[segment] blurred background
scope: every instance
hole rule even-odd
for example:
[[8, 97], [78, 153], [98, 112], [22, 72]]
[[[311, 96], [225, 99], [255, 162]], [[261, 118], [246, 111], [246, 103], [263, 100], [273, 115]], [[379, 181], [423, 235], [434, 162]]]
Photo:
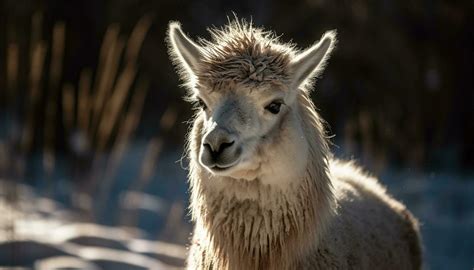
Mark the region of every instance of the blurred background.
[[182, 159], [186, 132], [193, 109], [182, 98], [184, 91], [168, 58], [164, 40], [168, 21], [177, 19], [190, 36], [208, 38], [207, 27], [224, 25], [232, 12], [280, 34], [283, 41], [293, 41], [303, 48], [316, 42], [325, 30], [338, 29], [339, 44], [313, 94], [313, 98], [332, 135], [332, 149], [339, 158], [353, 159], [380, 178], [394, 196], [402, 200], [421, 221], [426, 269], [472, 269], [474, 265], [474, 80], [474, 6], [471, 1], [336, 1], [317, 0], [295, 1], [160, 1], [138, 0], [94, 1], [61, 1], [1, 0], [0, 5], [0, 267], [19, 267], [25, 269], [181, 269], [191, 228], [187, 208], [186, 160]]

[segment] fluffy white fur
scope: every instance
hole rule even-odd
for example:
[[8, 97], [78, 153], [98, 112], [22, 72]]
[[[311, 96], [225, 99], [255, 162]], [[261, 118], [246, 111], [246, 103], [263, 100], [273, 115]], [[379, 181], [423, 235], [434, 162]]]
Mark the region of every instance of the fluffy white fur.
[[[417, 221], [403, 205], [390, 197], [379, 183], [352, 164], [332, 160], [322, 121], [309, 97], [309, 90], [314, 77], [322, 71], [335, 43], [335, 32], [327, 32], [319, 42], [302, 52], [297, 51], [293, 45], [282, 44], [273, 34], [236, 19], [223, 28], [211, 30], [212, 40], [195, 43], [184, 34], [178, 23], [171, 23], [169, 33], [170, 53], [190, 93], [190, 100], [201, 99], [209, 106], [197, 112], [187, 146], [190, 160], [191, 211], [195, 226], [188, 262], [188, 269], [421, 269], [421, 251]], [[236, 156], [238, 164], [223, 172], [215, 171], [199, 162], [203, 149], [203, 140], [216, 126], [228, 130], [237, 138], [236, 143], [241, 150]], [[285, 101], [278, 115], [271, 115], [263, 109], [274, 98]]]

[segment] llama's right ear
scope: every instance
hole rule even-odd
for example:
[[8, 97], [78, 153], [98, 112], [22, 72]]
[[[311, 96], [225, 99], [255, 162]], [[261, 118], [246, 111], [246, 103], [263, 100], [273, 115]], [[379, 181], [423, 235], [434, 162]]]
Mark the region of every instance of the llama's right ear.
[[184, 34], [179, 23], [177, 22], [171, 22], [169, 25], [168, 35], [167, 38], [169, 46], [169, 52], [175, 65], [179, 68], [184, 80], [194, 77], [198, 68], [198, 65], [203, 53], [202, 47], [198, 45], [194, 42], [188, 37]]

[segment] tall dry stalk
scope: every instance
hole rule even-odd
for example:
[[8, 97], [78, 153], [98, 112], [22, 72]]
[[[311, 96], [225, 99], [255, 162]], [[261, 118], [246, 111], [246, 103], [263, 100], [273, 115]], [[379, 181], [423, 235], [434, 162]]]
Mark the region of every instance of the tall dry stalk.
[[[86, 194], [94, 200], [89, 206], [98, 205], [100, 210], [106, 201], [112, 187], [121, 162], [129, 147], [129, 143], [138, 125], [149, 85], [147, 81], [139, 76], [138, 67], [138, 57], [147, 33], [151, 25], [152, 17], [146, 15], [138, 21], [127, 40], [122, 37], [118, 24], [111, 25], [106, 31], [100, 50], [97, 69], [85, 68], [81, 71], [77, 83], [63, 82], [63, 68], [66, 45], [66, 26], [61, 22], [54, 24], [50, 41], [43, 38], [43, 14], [35, 13], [32, 18], [29, 49], [27, 54], [21, 54], [20, 44], [13, 40], [7, 41], [6, 52], [6, 82], [7, 96], [24, 99], [23, 118], [20, 140], [23, 164], [27, 163], [34, 146], [41, 150], [43, 171], [47, 181], [47, 190], [51, 192], [57, 166], [57, 158], [58, 142], [67, 141], [72, 160], [93, 160], [91, 167], [86, 168], [89, 173], [81, 174], [81, 178], [91, 182], [87, 189], [81, 191]], [[157, 137], [149, 143], [142, 168], [132, 188], [141, 190], [149, 181], [163, 144], [161, 137]], [[170, 129], [176, 120], [176, 111], [170, 107], [162, 118], [161, 125], [164, 131]], [[14, 149], [6, 147], [7, 151], [0, 151], [0, 173], [12, 165], [5, 162], [6, 158]], [[29, 59], [27, 78], [22, 78], [20, 60], [23, 55]], [[27, 79], [27, 89], [23, 96], [18, 92], [19, 84], [23, 79]], [[1, 141], [0, 146], [5, 146]], [[94, 196], [97, 191], [99, 196]], [[39, 120], [44, 119], [43, 124]]]
[[27, 154], [31, 150], [34, 128], [34, 118], [36, 114], [41, 88], [42, 74], [43, 68], [46, 52], [46, 43], [40, 40], [38, 43], [32, 46], [31, 59], [30, 69], [29, 74], [29, 92], [26, 97], [28, 97], [26, 111], [26, 121], [22, 136], [22, 146], [23, 152]]
[[59, 92], [59, 86], [62, 69], [63, 58], [65, 43], [65, 27], [64, 23], [56, 23], [53, 29], [50, 67], [49, 76], [49, 88], [46, 93], [47, 97], [46, 102], [45, 121], [44, 125], [43, 162], [43, 167], [46, 174], [46, 179], [48, 182], [48, 190], [52, 189], [52, 176], [55, 165], [55, 161], [56, 157], [55, 152], [55, 140], [57, 113], [58, 108], [57, 103]]
[[[98, 125], [96, 130], [97, 132], [96, 136], [99, 150], [103, 150], [110, 141], [111, 134], [116, 126], [117, 126], [120, 114], [123, 113], [124, 104], [128, 95], [129, 95], [130, 89], [136, 77], [136, 64], [139, 52], [151, 24], [151, 16], [144, 16], [136, 25], [131, 34], [128, 40], [126, 50], [124, 62], [124, 67], [112, 88], [97, 89], [97, 97], [95, 105], [95, 116]], [[112, 98], [108, 100], [103, 100], [108, 91], [112, 92], [108, 95]], [[119, 59], [119, 55], [115, 55], [115, 59]], [[117, 43], [121, 44], [120, 39]], [[114, 44], [112, 39], [111, 43]]]
[[17, 90], [18, 86], [19, 61], [19, 45], [15, 42], [8, 42], [6, 56], [6, 83], [7, 97], [10, 101], [13, 98]]
[[[103, 209], [107, 201], [109, 192], [115, 177], [115, 173], [122, 158], [128, 146], [128, 142], [132, 133], [136, 129], [144, 100], [148, 83], [144, 82], [138, 85], [128, 111], [125, 111], [125, 103], [127, 98], [130, 94], [130, 90], [135, 80], [136, 74], [136, 63], [142, 44], [151, 24], [151, 17], [145, 15], [137, 24], [133, 30], [128, 40], [125, 57], [125, 66], [118, 77], [115, 85], [111, 92], [111, 98], [102, 104], [103, 110], [94, 116], [100, 118], [96, 134], [98, 154], [111, 142], [111, 138], [114, 130], [118, 131], [115, 139], [109, 160], [107, 162], [104, 176], [99, 188], [100, 200], [99, 209]], [[119, 121], [125, 113], [124, 121]], [[99, 159], [96, 155], [95, 159]]]
[[134, 81], [135, 81], [136, 71], [133, 67], [127, 66], [121, 73], [118, 79], [115, 87], [110, 97], [104, 105], [103, 103], [104, 110], [100, 120], [97, 132], [97, 141], [98, 143], [97, 148], [99, 151], [103, 151], [110, 139], [113, 130], [119, 119], [120, 114], [124, 108], [124, 104]]
[[91, 130], [93, 135], [98, 127], [104, 103], [114, 82], [119, 64], [120, 57], [124, 46], [123, 40], [119, 39], [119, 29], [118, 25], [112, 25], [107, 29], [101, 48], [97, 74], [94, 86], [93, 120], [91, 123]]

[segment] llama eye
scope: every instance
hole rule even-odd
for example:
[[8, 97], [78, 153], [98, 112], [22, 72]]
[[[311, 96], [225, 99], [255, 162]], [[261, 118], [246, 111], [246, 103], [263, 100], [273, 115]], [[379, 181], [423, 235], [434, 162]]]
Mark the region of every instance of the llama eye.
[[197, 101], [197, 106], [203, 110], [206, 110], [207, 108], [207, 106], [205, 102], [200, 98], [198, 98]]
[[284, 103], [281, 101], [274, 101], [264, 108], [273, 114], [278, 114], [280, 112], [281, 106]]

